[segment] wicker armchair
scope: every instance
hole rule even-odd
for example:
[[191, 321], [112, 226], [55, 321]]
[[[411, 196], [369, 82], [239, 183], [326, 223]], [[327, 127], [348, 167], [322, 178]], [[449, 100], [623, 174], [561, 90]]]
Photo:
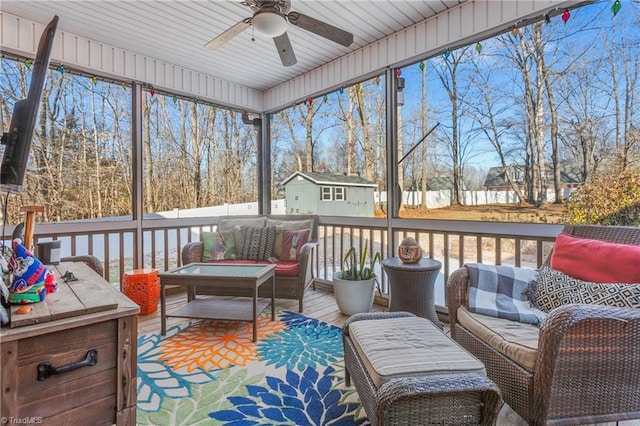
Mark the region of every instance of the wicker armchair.
[[[481, 340], [458, 322], [457, 313], [459, 306], [466, 306], [469, 277], [467, 267], [462, 267], [452, 274], [447, 284], [447, 299], [452, 337], [484, 363], [489, 377], [498, 385], [507, 404], [530, 424], [577, 424], [607, 422], [626, 419], [640, 418], [640, 310], [609, 307], [597, 305], [568, 305], [555, 309], [540, 326], [535, 371], [529, 371]], [[640, 228], [622, 227], [583, 226], [565, 226], [563, 232], [579, 237], [611, 242], [640, 245]], [[549, 265], [550, 254], [544, 264]]]

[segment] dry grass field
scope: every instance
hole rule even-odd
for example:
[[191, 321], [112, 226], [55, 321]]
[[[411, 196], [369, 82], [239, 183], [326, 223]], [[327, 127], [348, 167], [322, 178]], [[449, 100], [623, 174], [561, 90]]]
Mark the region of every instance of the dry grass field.
[[489, 204], [491, 205], [469, 206], [451, 206], [442, 208], [430, 209], [404, 207], [401, 211], [400, 216], [404, 218], [421, 218], [451, 220], [493, 221], [500, 222], [529, 223], [541, 223], [558, 224], [563, 223], [562, 218], [565, 208], [562, 204], [548, 204], [541, 207], [537, 207], [530, 205], [519, 205]]

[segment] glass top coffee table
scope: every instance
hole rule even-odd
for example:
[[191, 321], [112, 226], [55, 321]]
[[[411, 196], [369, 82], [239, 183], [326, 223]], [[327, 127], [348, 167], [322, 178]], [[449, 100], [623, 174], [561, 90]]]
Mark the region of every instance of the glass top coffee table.
[[[173, 317], [245, 321], [253, 323], [253, 342], [257, 341], [257, 316], [271, 303], [271, 320], [275, 320], [275, 264], [261, 265], [254, 265], [193, 263], [159, 274], [161, 290], [161, 329], [162, 335], [166, 335], [166, 317]], [[241, 289], [250, 289], [253, 294], [252, 300], [242, 299], [219, 299], [213, 298], [199, 299], [195, 297], [195, 287], [216, 287], [224, 287], [232, 286]], [[187, 304], [170, 313], [166, 313], [166, 288], [169, 284], [187, 287]], [[258, 287], [268, 281], [272, 282], [271, 302], [258, 300]]]

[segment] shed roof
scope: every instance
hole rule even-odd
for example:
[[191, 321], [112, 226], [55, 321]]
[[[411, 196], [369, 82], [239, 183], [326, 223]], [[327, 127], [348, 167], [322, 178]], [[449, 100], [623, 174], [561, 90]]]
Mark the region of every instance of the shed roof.
[[284, 186], [296, 177], [301, 177], [317, 185], [323, 185], [369, 187], [375, 188], [378, 185], [360, 176], [354, 175], [329, 174], [325, 173], [308, 172], [296, 171], [282, 182], [283, 187]]

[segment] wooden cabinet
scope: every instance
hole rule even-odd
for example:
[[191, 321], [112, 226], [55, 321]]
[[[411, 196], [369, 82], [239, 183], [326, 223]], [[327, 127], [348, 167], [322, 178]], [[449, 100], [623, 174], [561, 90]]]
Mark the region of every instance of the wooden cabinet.
[[[59, 286], [59, 291], [48, 296], [46, 301], [34, 305], [31, 314], [16, 314], [13, 306], [11, 314], [11, 327], [0, 329], [1, 400], [0, 416], [10, 422], [26, 422], [56, 425], [69, 424], [103, 424], [136, 425], [136, 396], [137, 316], [139, 307], [84, 264], [80, 263], [62, 263], [53, 269]], [[66, 282], [61, 276], [69, 270], [78, 280]]]

